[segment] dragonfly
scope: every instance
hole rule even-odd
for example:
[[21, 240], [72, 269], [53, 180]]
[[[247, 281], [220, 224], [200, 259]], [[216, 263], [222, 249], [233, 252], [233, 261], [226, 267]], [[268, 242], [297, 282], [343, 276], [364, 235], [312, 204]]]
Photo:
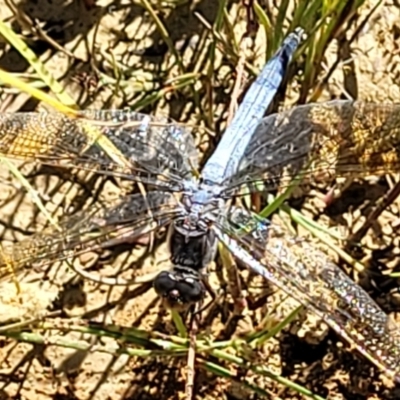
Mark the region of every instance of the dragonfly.
[[[379, 307], [362, 288], [357, 285], [321, 251], [316, 249], [310, 241], [291, 235], [283, 226], [228, 203], [245, 188], [247, 192], [269, 191], [286, 185], [301, 172], [302, 178], [308, 181], [329, 177], [362, 176], [381, 174], [399, 170], [400, 126], [400, 105], [373, 104], [350, 100], [336, 100], [295, 106], [288, 110], [264, 117], [265, 110], [279, 89], [290, 62], [301, 42], [303, 30], [298, 28], [288, 35], [251, 86], [214, 152], [198, 175], [199, 157], [191, 132], [186, 126], [157, 117], [119, 110], [87, 110], [74, 117], [59, 113], [0, 113], [0, 151], [5, 157], [36, 160], [44, 164], [95, 172], [99, 174], [148, 185], [149, 191], [122, 196], [118, 201], [79, 212], [56, 227], [50, 227], [26, 240], [3, 249], [0, 259], [0, 277], [7, 274], [5, 266], [11, 264], [13, 271], [19, 271], [28, 266], [62, 260], [129, 238], [135, 238], [168, 226], [172, 269], [159, 273], [154, 280], [154, 288], [167, 305], [175, 307], [192, 305], [202, 301], [209, 290], [207, 279], [207, 267], [214, 258], [219, 241], [242, 263], [281, 289], [323, 320], [354, 348], [394, 380], [400, 383], [400, 329]], [[104, 138], [112, 145], [107, 149], [98, 143]], [[113, 149], [124, 155], [125, 162], [120, 161]]]

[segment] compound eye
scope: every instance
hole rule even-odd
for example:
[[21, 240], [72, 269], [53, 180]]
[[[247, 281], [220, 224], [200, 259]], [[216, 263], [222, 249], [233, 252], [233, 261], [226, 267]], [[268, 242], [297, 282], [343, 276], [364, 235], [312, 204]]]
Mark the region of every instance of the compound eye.
[[194, 303], [201, 301], [205, 295], [205, 289], [204, 285], [201, 281], [191, 277], [183, 276], [169, 272], [163, 271], [154, 279], [153, 285], [158, 295], [162, 297], [169, 307], [173, 308], [189, 306]]
[[205, 291], [204, 286], [201, 282], [202, 281], [194, 280], [192, 278], [188, 278], [183, 281], [179, 282], [177, 286], [177, 290], [179, 290], [180, 296], [185, 303], [194, 303], [199, 301], [203, 299], [205, 295]]
[[153, 282], [153, 286], [155, 290], [158, 295], [164, 297], [171, 291], [175, 289], [177, 283], [172, 274], [166, 271], [164, 271], [157, 275]]

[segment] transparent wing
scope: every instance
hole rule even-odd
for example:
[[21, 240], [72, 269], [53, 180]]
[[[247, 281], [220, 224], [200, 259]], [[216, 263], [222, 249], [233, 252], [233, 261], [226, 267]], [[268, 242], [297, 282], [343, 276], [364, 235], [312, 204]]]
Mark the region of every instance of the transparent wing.
[[123, 197], [117, 205], [111, 206], [106, 204], [100, 205], [96, 204], [88, 211], [81, 212], [69, 218], [58, 227], [52, 226], [26, 240], [10, 246], [2, 246], [0, 257], [0, 278], [9, 274], [11, 265], [13, 272], [18, 271], [29, 265], [46, 264], [124, 241], [128, 241], [169, 223], [179, 214], [180, 210], [178, 203], [170, 192], [149, 192], [146, 198], [139, 194]]
[[[0, 114], [0, 152], [9, 157], [38, 160], [46, 164], [81, 168], [133, 180], [139, 180], [169, 189], [182, 186], [181, 180], [191, 176], [192, 170], [198, 166], [197, 153], [191, 133], [181, 125], [168, 123], [166, 119], [158, 118], [132, 112], [107, 110], [103, 111], [86, 111], [81, 113], [79, 118], [69, 117], [61, 113], [18, 113]], [[104, 136], [125, 158], [125, 164], [115, 160], [116, 152], [112, 149], [105, 149]]]
[[269, 116], [262, 121], [246, 150], [237, 173], [227, 185], [230, 189], [250, 181], [265, 180], [265, 190], [287, 186], [292, 178], [305, 169], [304, 178], [310, 180], [326, 179], [327, 177], [353, 175], [363, 176], [398, 171], [400, 166], [400, 105], [373, 104], [343, 100], [339, 100], [319, 104], [315, 103], [295, 107], [287, 111]]
[[[310, 309], [360, 352], [395, 380], [400, 382], [400, 329], [378, 306], [361, 287], [357, 285], [321, 251], [316, 250], [312, 244], [303, 239], [293, 237], [278, 225], [265, 220], [258, 220], [243, 210], [233, 208], [225, 227], [215, 227], [217, 236], [231, 252], [251, 269], [267, 279], [305, 306]], [[246, 227], [252, 230], [251, 235], [239, 235], [234, 226]]]
[[236, 113], [232, 122], [224, 133], [222, 138], [217, 148], [204, 167], [202, 173], [203, 179], [218, 184], [222, 182], [233, 174], [237, 169], [244, 150], [251, 139], [257, 126], [265, 113], [267, 108], [278, 90], [285, 75], [288, 65], [300, 42], [303, 31], [301, 28], [297, 28], [293, 33], [289, 34], [274, 56], [267, 62], [260, 74], [247, 92], [242, 103]]

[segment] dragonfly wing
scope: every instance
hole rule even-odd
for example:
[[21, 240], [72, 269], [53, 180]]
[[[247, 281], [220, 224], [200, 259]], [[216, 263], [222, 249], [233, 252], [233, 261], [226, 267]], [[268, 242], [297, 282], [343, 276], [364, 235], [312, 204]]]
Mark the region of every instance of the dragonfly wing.
[[[49, 165], [76, 167], [122, 177], [131, 180], [140, 180], [167, 188], [179, 183], [183, 179], [191, 176], [192, 169], [198, 167], [197, 151], [190, 131], [181, 125], [170, 123], [165, 119], [132, 112], [117, 110], [83, 111], [77, 119], [61, 113], [20, 113], [0, 114], [0, 151], [4, 156], [38, 160]], [[117, 156], [118, 151], [122, 156], [122, 162]]]
[[[340, 268], [330, 261], [328, 257], [303, 238], [295, 238], [277, 224], [256, 218], [243, 210], [234, 207], [226, 227], [215, 227], [217, 236], [231, 252], [251, 269], [270, 281], [300, 303], [310, 309], [360, 352], [395, 380], [400, 382], [400, 328], [378, 306], [363, 289], [354, 283]], [[251, 234], [241, 235], [232, 226], [250, 229]]]
[[232, 175], [237, 169], [244, 150], [251, 139], [255, 131], [267, 108], [278, 90], [287, 70], [288, 65], [300, 42], [303, 31], [301, 28], [297, 28], [293, 33], [289, 34], [274, 56], [270, 59], [247, 92], [242, 103], [236, 113], [231, 123], [225, 132], [217, 148], [202, 170], [202, 174], [203, 178], [216, 184], [220, 183]]
[[400, 164], [399, 152], [400, 144], [400, 105], [366, 103], [349, 100], [337, 100], [324, 103], [315, 103], [294, 107], [287, 111], [266, 117], [259, 126], [242, 159], [237, 173], [230, 183], [230, 189], [252, 181], [265, 181], [264, 191], [287, 186], [294, 177], [301, 172], [303, 177], [310, 181], [350, 175], [365, 176], [399, 170]]
[[107, 204], [96, 204], [89, 210], [82, 211], [70, 217], [58, 226], [52, 226], [25, 240], [9, 246], [2, 246], [0, 257], [0, 278], [10, 273], [10, 267], [15, 272], [29, 265], [42, 264], [48, 264], [55, 261], [64, 259], [93, 250], [106, 247], [121, 241], [130, 241], [135, 238], [167, 224], [180, 213], [180, 208], [176, 199], [170, 192], [148, 192], [146, 199], [140, 194], [123, 197], [116, 205], [108, 207]]

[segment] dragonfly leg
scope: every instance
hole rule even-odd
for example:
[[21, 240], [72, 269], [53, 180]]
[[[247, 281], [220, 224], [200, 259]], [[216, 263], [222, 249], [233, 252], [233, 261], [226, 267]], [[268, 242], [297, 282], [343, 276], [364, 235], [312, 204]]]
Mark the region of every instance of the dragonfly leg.
[[210, 295], [211, 299], [203, 305], [199, 303], [199, 308], [194, 310], [192, 314], [193, 316], [195, 315], [199, 315], [204, 311], [210, 307], [216, 300], [217, 296], [215, 291], [212, 287], [205, 276], [202, 281], [204, 285], [206, 292]]

